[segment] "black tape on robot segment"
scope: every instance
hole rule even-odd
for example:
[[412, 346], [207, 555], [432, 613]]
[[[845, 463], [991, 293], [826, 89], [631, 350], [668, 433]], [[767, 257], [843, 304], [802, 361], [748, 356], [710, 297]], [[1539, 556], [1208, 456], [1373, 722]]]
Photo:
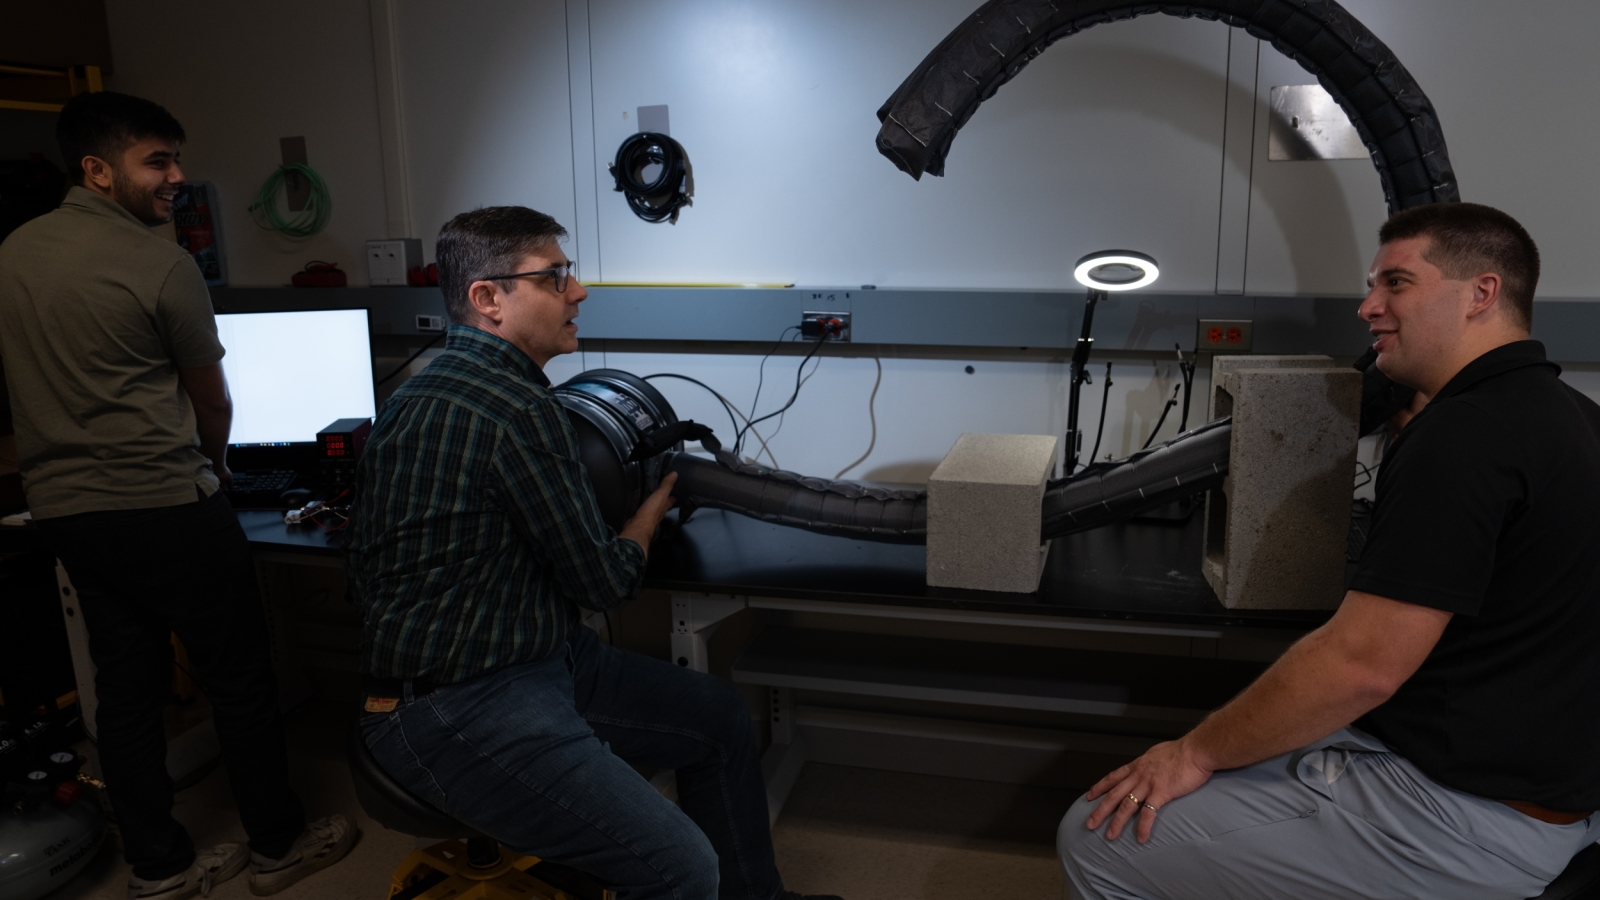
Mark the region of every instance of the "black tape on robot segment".
[[1436, 112], [1424, 93], [1396, 56], [1359, 21], [1334, 0], [1191, 0], [1164, 4], [1131, 0], [990, 0], [968, 17], [929, 53], [877, 112], [882, 125], [876, 143], [880, 152], [917, 180], [925, 172], [940, 176], [954, 137], [982, 103], [1056, 41], [1093, 26], [1154, 13], [1224, 22], [1269, 42], [1314, 75], [1351, 118], [1378, 171], [1390, 212], [1428, 203], [1458, 201], [1460, 196]]

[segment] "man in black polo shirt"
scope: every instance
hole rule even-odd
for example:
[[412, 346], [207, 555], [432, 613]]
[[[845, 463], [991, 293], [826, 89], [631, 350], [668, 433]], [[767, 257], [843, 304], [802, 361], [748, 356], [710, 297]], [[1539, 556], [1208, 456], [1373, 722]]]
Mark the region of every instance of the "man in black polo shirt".
[[[1514, 219], [1489, 207], [1460, 203], [1407, 209], [1386, 222], [1360, 314], [1371, 326], [1381, 372], [1431, 399], [1395, 440], [1379, 474], [1372, 530], [1343, 605], [1328, 623], [1299, 642], [1249, 688], [1178, 741], [1161, 744], [1100, 781], [1064, 818], [1057, 840], [1070, 890], [1082, 898], [1273, 897], [1380, 897], [1525, 898], [1537, 895], [1600, 830], [1589, 825], [1600, 798], [1600, 470], [1600, 406], [1562, 383], [1539, 343], [1528, 339], [1540, 261], [1533, 241]], [[1135, 840], [1118, 839], [1136, 815]]]

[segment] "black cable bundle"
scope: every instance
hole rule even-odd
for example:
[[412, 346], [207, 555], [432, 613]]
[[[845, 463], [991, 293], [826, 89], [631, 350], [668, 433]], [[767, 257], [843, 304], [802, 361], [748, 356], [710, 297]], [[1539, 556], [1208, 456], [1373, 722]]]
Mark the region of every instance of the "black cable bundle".
[[[615, 180], [615, 190], [624, 193], [629, 206], [638, 217], [648, 222], [675, 221], [680, 208], [691, 203], [688, 191], [689, 165], [687, 156], [681, 145], [668, 135], [652, 132], [641, 132], [630, 136], [621, 144], [609, 169]], [[660, 166], [659, 174], [649, 182], [644, 181], [644, 171], [652, 164]]]

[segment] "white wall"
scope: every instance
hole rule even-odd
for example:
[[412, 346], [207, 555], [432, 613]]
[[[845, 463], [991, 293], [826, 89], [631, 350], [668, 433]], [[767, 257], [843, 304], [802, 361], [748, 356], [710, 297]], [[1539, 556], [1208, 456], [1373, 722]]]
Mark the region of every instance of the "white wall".
[[[1143, 248], [1164, 261], [1163, 291], [1210, 291], [1215, 278], [1227, 31], [1221, 24], [1157, 16], [1096, 27], [1049, 50], [982, 107], [954, 143], [947, 177], [912, 182], [873, 148], [877, 106], [975, 0], [880, 0], [875, 3], [598, 0], [568, 2], [493, 0], [464, 4], [395, 0], [413, 218], [425, 243], [453, 213], [486, 203], [530, 203], [573, 225], [585, 213], [598, 214], [599, 248], [583, 250], [589, 279], [776, 280], [827, 285], [1060, 287], [1078, 254], [1104, 245]], [[117, 66], [111, 87], [155, 96], [189, 125], [185, 156], [193, 176], [220, 183], [234, 284], [280, 284], [308, 258], [334, 259], [363, 282], [362, 243], [385, 232], [369, 4], [360, 0], [263, 5], [107, 0]], [[1542, 297], [1600, 296], [1587, 252], [1600, 225], [1600, 183], [1589, 176], [1589, 155], [1600, 139], [1594, 84], [1600, 64], [1585, 42], [1600, 24], [1600, 5], [1580, 0], [1526, 0], [1511, 21], [1493, 0], [1351, 0], [1346, 6], [1395, 50], [1438, 108], [1465, 198], [1500, 205], [1525, 221], [1546, 251]], [[1264, 106], [1270, 86], [1311, 80], [1298, 66], [1267, 46], [1260, 54], [1246, 289], [1250, 293], [1357, 294], [1384, 212], [1376, 175], [1367, 161], [1275, 162], [1266, 160]], [[665, 102], [695, 164], [697, 200], [676, 226], [643, 224], [628, 213], [604, 171], [637, 106]], [[299, 243], [255, 228], [244, 208], [278, 160], [278, 137], [306, 135], [311, 161], [333, 188], [336, 213], [327, 233]], [[588, 47], [592, 90], [573, 93], [568, 83], [568, 31]], [[592, 159], [573, 160], [573, 116], [593, 111]], [[574, 167], [601, 180], [596, 198], [575, 190]]]
[[[1513, 5], [1492, 0], [1343, 0], [1343, 5], [1395, 52], [1437, 109], [1464, 200], [1494, 205], [1519, 218], [1542, 248], [1543, 264], [1540, 297], [1600, 297], [1600, 272], [1589, 262], [1600, 231], [1600, 180], [1592, 176], [1594, 149], [1600, 142], [1600, 99], [1593, 87], [1600, 82], [1600, 57], [1593, 52], [1593, 37], [1600, 29], [1600, 5], [1587, 0], [1521, 0]], [[1269, 162], [1265, 150], [1265, 105], [1258, 107], [1248, 284], [1249, 293], [1359, 294], [1385, 212], [1376, 173], [1367, 161]], [[1262, 49], [1258, 99], [1263, 104], [1272, 85], [1310, 83], [1303, 70], [1269, 48]]]
[[971, 0], [892, 0], [761, 4], [724, 0], [672, 4], [635, 0], [590, 3], [596, 166], [606, 187], [605, 165], [636, 126], [636, 107], [667, 103], [674, 137], [684, 144], [695, 167], [695, 202], [675, 226], [644, 223], [630, 213], [619, 194], [601, 192], [599, 214], [604, 279], [768, 281], [843, 285], [1058, 288], [1071, 285], [1071, 266], [1086, 252], [1117, 246], [1145, 250], [1162, 261], [1164, 291], [1209, 291], [1214, 284], [1227, 36], [1226, 26], [1157, 16], [1092, 29], [1039, 58], [981, 108], [954, 143], [945, 177], [913, 181], [875, 150], [876, 110], [937, 42], [972, 11]]
[[[1216, 280], [1229, 31], [1219, 24], [1154, 16], [1094, 28], [1049, 50], [982, 107], [954, 143], [946, 176], [914, 182], [875, 152], [876, 107], [978, 0], [735, 2], [731, 0], [480, 0], [471, 4], [393, 0], [412, 218], [425, 246], [450, 215], [482, 204], [519, 203], [546, 210], [592, 242], [572, 241], [587, 280], [778, 280], [804, 284], [966, 287], [1064, 287], [1080, 253], [1113, 245], [1148, 250], [1163, 262], [1162, 290], [1210, 293]], [[192, 176], [220, 183], [234, 284], [279, 284], [312, 257], [343, 262], [357, 285], [365, 281], [361, 244], [387, 230], [369, 7], [364, 0], [248, 4], [106, 0], [118, 70], [112, 86], [164, 102], [191, 130], [185, 154]], [[1592, 85], [1600, 65], [1585, 43], [1600, 25], [1600, 5], [1578, 0], [1525, 0], [1512, 20], [1491, 0], [1348, 0], [1346, 5], [1396, 51], [1438, 108], [1465, 198], [1499, 205], [1523, 219], [1545, 250], [1544, 296], [1600, 296], [1600, 275], [1587, 265], [1600, 199], [1587, 157], [1600, 142]], [[1385, 209], [1370, 162], [1268, 162], [1265, 101], [1271, 85], [1310, 82], [1305, 72], [1267, 46], [1260, 53], [1250, 196], [1227, 226], [1248, 231], [1248, 293], [1358, 294]], [[1064, 431], [1065, 367], [1061, 360], [883, 358], [876, 449], [855, 475], [916, 480], [963, 430], [1057, 433]], [[771, 446], [783, 467], [828, 476], [860, 454], [872, 436], [865, 403], [878, 369], [869, 357], [827, 357]], [[604, 170], [639, 106], [665, 103], [695, 165], [696, 201], [676, 225], [647, 225], [630, 216]], [[299, 243], [255, 229], [243, 208], [278, 160], [278, 137], [301, 134], [335, 197], [329, 232]], [[585, 353], [553, 364], [554, 378], [604, 363], [643, 374], [670, 369], [704, 379], [745, 407], [752, 398], [756, 356], [609, 352], [594, 342]], [[1172, 363], [1118, 357], [1104, 452], [1122, 455], [1141, 445], [1171, 389]], [[660, 383], [683, 414], [727, 429], [722, 409], [692, 385]], [[762, 410], [776, 409], [792, 383], [795, 357], [771, 361]], [[1091, 431], [1099, 411], [1099, 384], [1085, 390], [1083, 425]], [[1570, 376], [1589, 390], [1596, 376], [1586, 370]]]
[[397, 1], [400, 69], [413, 217], [418, 236], [425, 237], [431, 259], [433, 237], [444, 223], [458, 213], [486, 205], [525, 205], [546, 212], [572, 229], [576, 212], [573, 190], [572, 137], [566, 55], [566, 18], [563, 3], [484, 0], [466, 6], [427, 0]]
[[[187, 177], [218, 184], [231, 284], [282, 285], [310, 259], [340, 263], [354, 285], [366, 284], [365, 240], [384, 235], [385, 213], [369, 10], [365, 0], [286, 0], [272, 3], [214, 3], [201, 0], [105, 0], [116, 66], [107, 88], [148, 97], [166, 106], [185, 126], [189, 139], [182, 151]], [[305, 136], [309, 163], [328, 183], [333, 201], [333, 217], [324, 233], [300, 241], [256, 227], [247, 209], [259, 187], [281, 162], [279, 137]]]
[[[1263, 295], [1285, 294], [1358, 295], [1364, 293], [1364, 276], [1377, 248], [1377, 231], [1388, 215], [1379, 178], [1370, 159], [1298, 161], [1272, 161], [1268, 159], [1268, 100], [1272, 86], [1315, 83], [1315, 79], [1297, 63], [1263, 43], [1259, 58], [1249, 214], [1245, 293]], [[1452, 151], [1456, 149], [1455, 132], [1445, 129]]]

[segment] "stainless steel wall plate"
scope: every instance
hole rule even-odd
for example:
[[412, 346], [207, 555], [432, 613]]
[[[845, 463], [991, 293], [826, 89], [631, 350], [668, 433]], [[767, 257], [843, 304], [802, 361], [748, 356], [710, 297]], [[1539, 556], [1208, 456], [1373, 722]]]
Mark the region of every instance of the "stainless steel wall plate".
[[1275, 86], [1270, 90], [1269, 159], [1275, 161], [1350, 159], [1366, 159], [1370, 155], [1345, 112], [1320, 84]]

